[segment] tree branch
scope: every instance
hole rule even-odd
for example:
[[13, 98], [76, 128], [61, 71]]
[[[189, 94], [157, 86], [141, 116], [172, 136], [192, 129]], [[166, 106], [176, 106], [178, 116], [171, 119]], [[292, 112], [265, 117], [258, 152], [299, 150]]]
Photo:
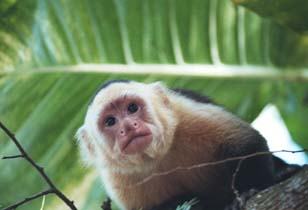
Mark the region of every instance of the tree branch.
[[288, 179], [284, 181], [262, 191], [258, 193], [249, 199], [245, 205], [245, 209], [264, 210], [269, 209], [290, 210], [288, 209], [304, 210], [308, 209], [308, 167], [306, 164], [301, 171]]
[[[73, 210], [77, 210], [77, 209], [74, 204], [74, 202], [69, 200], [54, 184], [48, 176], [44, 171], [44, 169], [37, 164], [35, 162], [26, 152], [18, 141], [13, 133], [7, 128], [6, 128], [2, 122], [0, 122], [0, 127], [7, 135], [13, 142], [21, 153], [20, 155], [13, 156], [9, 156], [3, 159], [10, 159], [14, 158], [21, 157], [28, 161], [36, 170], [47, 183], [49, 185], [51, 193], [53, 193], [57, 195], [68, 207]], [[16, 207], [21, 205], [34, 199], [31, 199], [24, 202], [18, 202], [22, 204], [20, 204], [16, 206]]]

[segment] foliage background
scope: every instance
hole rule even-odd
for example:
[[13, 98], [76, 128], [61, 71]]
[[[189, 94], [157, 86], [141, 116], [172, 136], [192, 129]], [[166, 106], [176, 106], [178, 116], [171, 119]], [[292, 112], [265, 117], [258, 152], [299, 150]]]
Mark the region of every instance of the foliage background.
[[[110, 79], [133, 79], [146, 82], [161, 80], [171, 87], [185, 87], [208, 95], [247, 121], [252, 121], [266, 104], [271, 103], [277, 105], [294, 139], [304, 147], [308, 147], [308, 73], [308, 38], [304, 24], [297, 32], [290, 29], [290, 20], [286, 26], [277, 23], [285, 23], [279, 15], [272, 15], [274, 19], [265, 19], [244, 8], [236, 6], [228, 0], [68, 0], [1, 0], [0, 8], [0, 120], [12, 130], [32, 157], [44, 168], [60, 189], [76, 202], [80, 209], [98, 209], [105, 196], [100, 183], [95, 172], [85, 168], [80, 163], [74, 136], [75, 131], [82, 123], [87, 105], [95, 89], [103, 82]], [[21, 159], [0, 161], [0, 208], [40, 191], [44, 190], [47, 186], [33, 169]], [[0, 131], [0, 156], [17, 154], [17, 150], [4, 134]], [[62, 203], [53, 196], [48, 196], [45, 209], [65, 209]], [[307, 3], [297, 0], [288, 7], [300, 11], [308, 11]], [[39, 209], [42, 201], [39, 199], [19, 209]], [[164, 75], [160, 70], [168, 66], [180, 70], [175, 74]], [[192, 73], [195, 66], [191, 64], [196, 64], [206, 73], [198, 75]], [[281, 13], [281, 7], [273, 7], [271, 14]], [[150, 71], [137, 73], [133, 70], [140, 67]], [[123, 69], [119, 74], [112, 71], [113, 67]], [[307, 20], [308, 16], [301, 16], [303, 20]], [[295, 14], [286, 12], [287, 17]], [[209, 70], [214, 74], [207, 74]]]

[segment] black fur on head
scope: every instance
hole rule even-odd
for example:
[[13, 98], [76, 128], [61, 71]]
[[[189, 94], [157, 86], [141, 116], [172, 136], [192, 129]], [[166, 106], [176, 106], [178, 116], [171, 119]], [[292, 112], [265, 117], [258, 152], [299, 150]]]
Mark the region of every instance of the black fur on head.
[[95, 92], [91, 99], [89, 104], [93, 104], [92, 103], [96, 95], [103, 89], [114, 83], [128, 83], [132, 81], [130, 80], [110, 80], [106, 82], [101, 85]]
[[174, 91], [188, 98], [197, 102], [204, 103], [216, 104], [208, 97], [203, 95], [202, 95], [193, 91], [179, 88], [175, 88], [177, 89], [171, 89]]

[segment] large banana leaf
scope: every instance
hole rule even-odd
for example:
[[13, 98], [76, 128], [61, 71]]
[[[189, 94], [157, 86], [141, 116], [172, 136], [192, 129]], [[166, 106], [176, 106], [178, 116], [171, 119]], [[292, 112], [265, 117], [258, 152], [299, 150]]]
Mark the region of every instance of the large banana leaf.
[[[98, 209], [105, 196], [96, 173], [83, 167], [80, 163], [76, 144], [73, 137], [76, 130], [81, 124], [89, 101], [96, 88], [103, 82], [110, 79], [133, 79], [146, 82], [160, 80], [172, 87], [185, 87], [206, 94], [243, 118], [250, 121], [255, 118], [263, 107], [269, 102], [278, 105], [293, 137], [303, 146], [308, 147], [308, 130], [304, 128], [308, 123], [308, 107], [307, 103], [308, 87], [308, 37], [294, 32], [242, 8], [236, 7], [228, 0], [67, 0], [5, 0], [0, 2], [0, 118], [17, 136], [25, 148], [36, 161], [44, 167], [57, 186], [76, 202], [80, 209]], [[35, 171], [23, 160], [0, 160], [0, 208], [44, 189], [48, 187]], [[17, 150], [4, 134], [0, 132], [0, 156], [17, 154]], [[64, 205], [54, 196], [48, 195], [45, 209], [66, 209]], [[41, 198], [19, 209], [40, 209]]]

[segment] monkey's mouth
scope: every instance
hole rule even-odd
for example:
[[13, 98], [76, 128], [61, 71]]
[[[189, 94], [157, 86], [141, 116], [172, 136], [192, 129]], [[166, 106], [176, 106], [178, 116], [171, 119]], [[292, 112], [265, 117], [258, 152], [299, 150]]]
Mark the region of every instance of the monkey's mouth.
[[151, 143], [152, 139], [152, 133], [150, 132], [144, 132], [146, 133], [141, 133], [133, 135], [123, 146], [121, 149], [121, 151], [125, 154], [134, 154], [140, 152], [141, 152]]

